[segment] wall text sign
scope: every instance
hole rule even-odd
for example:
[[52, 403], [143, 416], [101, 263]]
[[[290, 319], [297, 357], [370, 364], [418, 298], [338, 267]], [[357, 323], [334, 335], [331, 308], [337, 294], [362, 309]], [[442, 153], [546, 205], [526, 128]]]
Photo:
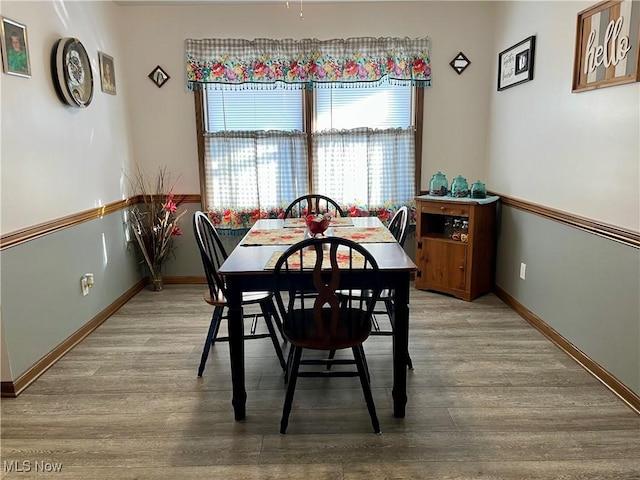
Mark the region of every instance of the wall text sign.
[[639, 81], [639, 72], [640, 14], [640, 0], [618, 0], [602, 2], [578, 13], [575, 57], [572, 92], [578, 92]]

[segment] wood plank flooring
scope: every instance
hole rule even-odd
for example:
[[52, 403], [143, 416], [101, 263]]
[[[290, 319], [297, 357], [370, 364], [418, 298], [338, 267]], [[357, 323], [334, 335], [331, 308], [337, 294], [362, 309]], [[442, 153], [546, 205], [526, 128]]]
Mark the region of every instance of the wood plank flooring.
[[[103, 479], [331, 479], [342, 480], [367, 479], [640, 479], [640, 417], [493, 295], [486, 295], [470, 303], [434, 293], [411, 290], [410, 352], [416, 369], [408, 373], [409, 398], [405, 420], [392, 417], [391, 337], [371, 337], [365, 344], [382, 435], [374, 435], [357, 378], [299, 379], [287, 435], [278, 435], [285, 385], [269, 339], [246, 342], [247, 420], [238, 423], [233, 419], [227, 343], [217, 344], [212, 350], [202, 380], [195, 376], [211, 311], [202, 299], [203, 285], [168, 285], [163, 292], [142, 291], [17, 398], [1, 400], [1, 436], [2, 478]], [[54, 467], [57, 462], [60, 473], [35, 471]]]

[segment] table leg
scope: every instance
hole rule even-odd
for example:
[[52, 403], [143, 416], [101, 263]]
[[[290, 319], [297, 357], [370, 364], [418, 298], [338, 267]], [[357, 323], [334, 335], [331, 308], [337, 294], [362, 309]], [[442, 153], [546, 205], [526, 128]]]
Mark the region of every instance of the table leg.
[[228, 323], [230, 358], [231, 372], [233, 390], [232, 403], [236, 420], [243, 420], [246, 415], [246, 401], [244, 353], [244, 331], [242, 305], [242, 291], [240, 285], [234, 285], [233, 276], [228, 276], [227, 281]]
[[393, 358], [393, 385], [392, 394], [394, 402], [394, 416], [398, 418], [404, 418], [407, 400], [406, 383], [408, 344], [409, 314], [409, 295], [410, 281], [409, 274], [394, 287], [395, 292], [394, 299], [395, 304], [394, 315]]

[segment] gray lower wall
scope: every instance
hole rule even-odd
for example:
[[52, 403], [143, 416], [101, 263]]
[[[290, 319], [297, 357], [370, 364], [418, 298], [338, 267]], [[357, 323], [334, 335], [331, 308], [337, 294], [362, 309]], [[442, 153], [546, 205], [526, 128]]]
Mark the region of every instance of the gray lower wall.
[[174, 236], [175, 257], [170, 259], [165, 265], [163, 271], [163, 275], [168, 276], [200, 276], [204, 277], [204, 273], [198, 248], [195, 239], [193, 229], [193, 213], [201, 208], [200, 203], [189, 203], [180, 205], [178, 212], [186, 209], [186, 214], [179, 220], [179, 226], [183, 233], [181, 236]]
[[[498, 224], [496, 284], [637, 394], [640, 394], [640, 250], [518, 209], [502, 206]], [[521, 261], [526, 264], [526, 280], [520, 280], [519, 274]]]
[[[2, 382], [16, 379], [37, 362], [111, 304], [140, 280], [141, 276], [135, 253], [127, 242], [123, 210], [2, 250], [2, 275], [1, 279], [3, 331], [7, 355], [11, 368], [11, 378], [2, 378]], [[95, 285], [87, 296], [81, 294], [80, 277], [86, 273], [94, 273]]]

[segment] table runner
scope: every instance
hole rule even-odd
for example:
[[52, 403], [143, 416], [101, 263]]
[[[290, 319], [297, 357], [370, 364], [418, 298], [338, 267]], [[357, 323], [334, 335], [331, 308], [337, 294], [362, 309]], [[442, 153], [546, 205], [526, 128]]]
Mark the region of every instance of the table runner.
[[[316, 250], [304, 250], [302, 255], [303, 269], [314, 269], [316, 258]], [[336, 255], [339, 268], [349, 268], [350, 255], [347, 253], [341, 253], [339, 250]], [[361, 269], [364, 267], [364, 256], [357, 252], [353, 252], [352, 263], [354, 269]], [[275, 251], [265, 265], [265, 270], [273, 270], [277, 261], [280, 257], [283, 251]], [[300, 269], [299, 255], [294, 255], [289, 258], [289, 269]], [[323, 251], [323, 270], [331, 270], [331, 265], [329, 255], [330, 251]]]
[[275, 245], [292, 245], [306, 239], [306, 229], [281, 228], [281, 229], [250, 230], [239, 245], [244, 246]]
[[[292, 245], [308, 238], [307, 229], [297, 228], [281, 228], [277, 229], [264, 229], [250, 230], [239, 245], [243, 246], [278, 245]], [[326, 232], [327, 236], [339, 237], [351, 240], [357, 243], [395, 243], [396, 239], [386, 227], [352, 227], [330, 228]]]
[[353, 227], [349, 228], [334, 228], [331, 236], [345, 238], [353, 241], [357, 243], [391, 243], [396, 242], [396, 240], [392, 233], [385, 227]]
[[[349, 217], [336, 217], [331, 219], [330, 225], [331, 227], [338, 226], [342, 227], [353, 226], [353, 220]], [[285, 218], [284, 221], [284, 227], [293, 227], [306, 228], [306, 222], [304, 218]]]

